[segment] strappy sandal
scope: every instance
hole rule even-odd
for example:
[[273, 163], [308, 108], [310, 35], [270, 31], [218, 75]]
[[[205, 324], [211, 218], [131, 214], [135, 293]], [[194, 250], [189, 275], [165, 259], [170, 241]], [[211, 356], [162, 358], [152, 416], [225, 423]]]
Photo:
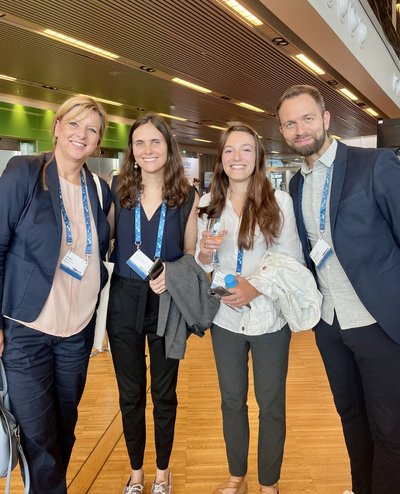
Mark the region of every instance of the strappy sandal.
[[235, 494], [246, 494], [247, 492], [247, 481], [244, 479], [240, 480], [236, 480], [238, 481], [230, 480], [225, 482], [217, 487], [213, 492], [213, 494], [224, 494], [224, 489], [236, 489]]

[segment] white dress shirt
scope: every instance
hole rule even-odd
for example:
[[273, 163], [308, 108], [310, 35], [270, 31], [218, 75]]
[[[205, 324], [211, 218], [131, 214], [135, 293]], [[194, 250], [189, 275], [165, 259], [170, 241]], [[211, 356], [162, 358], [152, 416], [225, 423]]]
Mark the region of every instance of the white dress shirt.
[[[317, 269], [318, 286], [323, 296], [322, 308], [321, 312], [323, 321], [332, 325], [335, 310], [341, 329], [348, 329], [370, 325], [376, 322], [361, 302], [349, 280], [334, 251], [333, 256], [327, 260], [321, 269]], [[320, 222], [320, 213], [322, 194], [328, 168], [333, 167], [329, 188], [327, 202], [325, 230], [322, 237], [334, 250], [330, 224], [330, 198], [332, 179], [335, 172], [334, 167], [334, 161], [337, 149], [337, 141], [333, 140], [326, 152], [316, 161], [311, 169], [304, 160], [301, 171], [304, 178], [304, 183], [302, 205], [303, 216], [308, 239], [312, 249], [320, 238], [319, 226]]]

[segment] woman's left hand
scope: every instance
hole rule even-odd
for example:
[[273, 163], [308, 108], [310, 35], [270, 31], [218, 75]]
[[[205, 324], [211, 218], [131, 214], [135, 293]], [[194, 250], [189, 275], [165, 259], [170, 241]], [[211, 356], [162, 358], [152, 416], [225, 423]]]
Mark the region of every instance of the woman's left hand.
[[238, 283], [235, 288], [229, 289], [232, 295], [222, 297], [222, 301], [226, 304], [232, 307], [240, 307], [244, 306], [248, 304], [255, 298], [260, 294], [253, 285], [252, 285], [245, 279], [240, 276], [236, 277]]
[[164, 292], [166, 291], [165, 278], [165, 265], [163, 262], [164, 268], [161, 274], [154, 280], [149, 280], [149, 284], [154, 293], [158, 294], [159, 295]]

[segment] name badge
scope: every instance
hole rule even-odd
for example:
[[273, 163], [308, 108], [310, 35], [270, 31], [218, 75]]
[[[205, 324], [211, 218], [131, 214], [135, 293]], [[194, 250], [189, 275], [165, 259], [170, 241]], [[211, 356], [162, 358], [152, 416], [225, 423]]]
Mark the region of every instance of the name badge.
[[62, 260], [60, 265], [60, 269], [75, 278], [81, 280], [83, 276], [88, 265], [88, 262], [80, 257], [72, 251], [68, 251]]
[[139, 249], [126, 261], [126, 262], [131, 269], [133, 270], [143, 279], [147, 278], [149, 271], [152, 266], [154, 262], [145, 254]]
[[216, 288], [214, 287], [220, 286], [225, 287], [225, 274], [219, 271], [214, 271], [214, 274], [212, 279], [211, 288]]
[[333, 255], [333, 251], [330, 246], [324, 239], [320, 238], [310, 253], [311, 258], [315, 264], [317, 269], [321, 269], [329, 258]]

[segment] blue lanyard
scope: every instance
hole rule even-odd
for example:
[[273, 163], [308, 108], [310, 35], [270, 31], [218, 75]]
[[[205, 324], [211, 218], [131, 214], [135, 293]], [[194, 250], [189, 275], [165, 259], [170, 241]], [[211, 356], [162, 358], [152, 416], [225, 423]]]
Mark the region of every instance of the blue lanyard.
[[[89, 210], [86, 187], [82, 170], [80, 172], [80, 179], [82, 191], [82, 198], [84, 214], [87, 236], [86, 246], [85, 253], [86, 257], [90, 256], [92, 249], [92, 232], [90, 220]], [[71, 250], [72, 245], [73, 241], [70, 221], [67, 214], [64, 206], [60, 183], [59, 186], [59, 193], [60, 207], [66, 229], [66, 242], [69, 250]]]
[[[165, 225], [167, 206], [165, 200], [162, 204], [158, 229], [156, 244], [155, 255], [155, 259], [160, 258], [161, 254], [161, 250]], [[141, 232], [140, 209], [140, 195], [139, 200], [135, 208], [135, 244], [139, 250], [141, 243]]]
[[236, 269], [236, 273], [239, 277], [241, 275], [243, 262], [243, 248], [240, 248], [238, 251], [237, 262]]
[[323, 190], [320, 208], [320, 221], [319, 230], [321, 237], [325, 231], [326, 219], [327, 202], [329, 190], [329, 185], [332, 173], [332, 165], [331, 167], [327, 167], [326, 176]]

